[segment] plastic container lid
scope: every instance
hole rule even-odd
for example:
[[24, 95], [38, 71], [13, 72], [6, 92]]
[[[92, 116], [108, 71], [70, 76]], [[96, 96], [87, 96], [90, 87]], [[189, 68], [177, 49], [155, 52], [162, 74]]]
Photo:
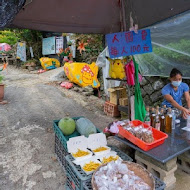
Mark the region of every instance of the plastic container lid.
[[107, 142], [105, 134], [101, 133], [95, 133], [97, 134], [93, 134], [89, 135], [88, 139], [88, 143], [86, 144], [88, 144], [88, 148], [90, 148], [92, 150], [97, 148], [101, 146], [106, 146], [107, 144]]
[[69, 141], [67, 141], [67, 146], [69, 154], [70, 153], [74, 153], [78, 151], [78, 149], [85, 150], [87, 149], [88, 139], [84, 136], [77, 136], [79, 137], [74, 137], [69, 139]]
[[178, 120], [177, 118], [175, 121], [176, 124], [179, 124], [180, 122], [179, 118]]

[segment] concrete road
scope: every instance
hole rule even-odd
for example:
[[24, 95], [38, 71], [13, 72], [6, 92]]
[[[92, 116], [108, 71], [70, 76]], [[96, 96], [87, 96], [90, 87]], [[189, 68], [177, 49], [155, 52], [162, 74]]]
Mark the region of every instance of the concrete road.
[[[4, 83], [6, 84], [5, 93], [5, 98], [9, 103], [5, 105], [0, 105], [0, 177], [0, 190], [61, 190], [65, 189], [65, 174], [57, 161], [56, 162], [54, 151], [54, 135], [52, 125], [53, 120], [68, 116], [84, 116], [90, 119], [97, 126], [103, 129], [110, 121], [109, 117], [103, 116], [98, 111], [91, 108], [93, 103], [93, 98], [88, 102], [87, 98], [75, 93], [73, 98], [70, 96], [73, 94], [65, 94], [63, 90], [56, 86], [51, 84], [52, 76], [60, 72], [59, 70], [39, 75], [35, 74], [30, 74], [21, 70], [16, 69], [9, 66], [8, 73], [2, 72], [5, 77]], [[94, 103], [97, 102], [94, 98]], [[69, 90], [65, 90], [66, 93]]]

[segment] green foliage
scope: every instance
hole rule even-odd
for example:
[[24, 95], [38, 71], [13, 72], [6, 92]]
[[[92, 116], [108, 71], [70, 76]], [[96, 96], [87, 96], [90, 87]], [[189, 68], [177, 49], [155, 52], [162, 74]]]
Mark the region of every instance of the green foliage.
[[[168, 65], [164, 64], [164, 59], [168, 60], [172, 63], [173, 62], [180, 64], [181, 63], [185, 64], [190, 65], [190, 57], [174, 51], [164, 48], [156, 46], [153, 46], [153, 53], [147, 54], [142, 54], [141, 57], [143, 62], [146, 63], [146, 64], [153, 73], [155, 67], [157, 69], [156, 73], [161, 72], [164, 70], [168, 70]], [[179, 41], [174, 43], [170, 43], [165, 46], [184, 52], [189, 52], [190, 54], [190, 40], [182, 39]], [[184, 75], [188, 73], [190, 71], [183, 71], [183, 73]], [[162, 64], [159, 63], [162, 62]], [[172, 65], [171, 66], [172, 68]]]
[[95, 61], [99, 54], [100, 53], [103, 51], [104, 47], [103, 40], [104, 42], [104, 36], [100, 34], [75, 34], [71, 37], [76, 40], [76, 47], [78, 47], [78, 42], [83, 42], [88, 44], [85, 47], [86, 51], [81, 54], [83, 55], [79, 55], [79, 52], [78, 54], [77, 61], [80, 61], [90, 63], [93, 61]]
[[15, 33], [10, 30], [2, 30], [4, 31], [0, 31], [0, 43], [7, 43], [11, 45], [14, 45], [19, 39]]
[[0, 76], [0, 85], [2, 82], [4, 77], [1, 75]]
[[8, 29], [6, 30], [0, 31], [0, 43], [7, 43], [11, 45], [13, 45], [19, 42], [25, 41], [26, 42], [27, 56], [28, 57], [30, 57], [30, 54], [29, 47], [32, 47], [34, 52], [35, 58], [39, 59], [42, 55], [42, 33], [39, 31], [32, 30], [26, 29]]
[[[163, 57], [171, 60], [175, 60], [176, 61], [190, 64], [190, 60], [189, 57], [180, 53], [175, 52], [171, 50], [160, 47], [155, 47], [154, 49], [154, 53], [160, 56], [164, 56]], [[190, 52], [190, 40], [187, 40], [184, 39], [180, 40], [181, 41], [175, 43], [171, 43], [167, 44], [167, 46], [173, 48], [173, 49], [178, 50], [184, 52]]]

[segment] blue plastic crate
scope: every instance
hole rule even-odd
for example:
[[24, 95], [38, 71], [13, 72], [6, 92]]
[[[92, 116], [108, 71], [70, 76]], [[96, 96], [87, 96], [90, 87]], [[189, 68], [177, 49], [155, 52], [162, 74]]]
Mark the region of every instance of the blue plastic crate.
[[[166, 185], [165, 184], [164, 182], [163, 182], [158, 178], [154, 176], [153, 176], [155, 180], [155, 190], [164, 190]], [[91, 179], [89, 180], [84, 182], [83, 184], [84, 190], [92, 190]]]
[[[77, 130], [73, 131], [75, 132], [70, 135], [64, 135], [58, 126], [58, 124], [60, 120], [55, 120], [54, 119], [53, 124], [54, 131], [61, 143], [65, 150], [68, 151], [67, 146], [67, 142], [69, 139], [70, 138], [80, 136], [80, 135]], [[71, 118], [75, 120], [75, 121], [81, 118], [83, 118], [83, 116], [79, 116], [81, 117], [75, 117]], [[103, 132], [97, 128], [96, 128], [98, 133]]]
[[[83, 183], [86, 181], [91, 181], [92, 175], [93, 174], [88, 175], [82, 170], [80, 166], [76, 165], [72, 162], [74, 160], [72, 156], [70, 155], [68, 155], [65, 157], [66, 161], [66, 170], [67, 174], [69, 174], [70, 175], [73, 182], [79, 190], [83, 190], [84, 188]], [[117, 148], [113, 146], [110, 146], [110, 147], [112, 150], [117, 152], [118, 156], [120, 156], [123, 160], [128, 161], [132, 161], [133, 159], [121, 151]]]

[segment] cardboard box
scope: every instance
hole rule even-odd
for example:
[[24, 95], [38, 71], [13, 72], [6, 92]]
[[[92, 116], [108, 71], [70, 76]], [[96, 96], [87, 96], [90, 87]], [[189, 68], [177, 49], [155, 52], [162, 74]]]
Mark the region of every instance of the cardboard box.
[[119, 101], [119, 105], [124, 106], [128, 105], [128, 98], [120, 98]]
[[122, 98], [127, 98], [127, 94], [126, 87], [116, 87], [112, 88], [109, 88], [108, 91], [110, 94], [110, 103], [117, 105], [119, 104], [119, 99]]

